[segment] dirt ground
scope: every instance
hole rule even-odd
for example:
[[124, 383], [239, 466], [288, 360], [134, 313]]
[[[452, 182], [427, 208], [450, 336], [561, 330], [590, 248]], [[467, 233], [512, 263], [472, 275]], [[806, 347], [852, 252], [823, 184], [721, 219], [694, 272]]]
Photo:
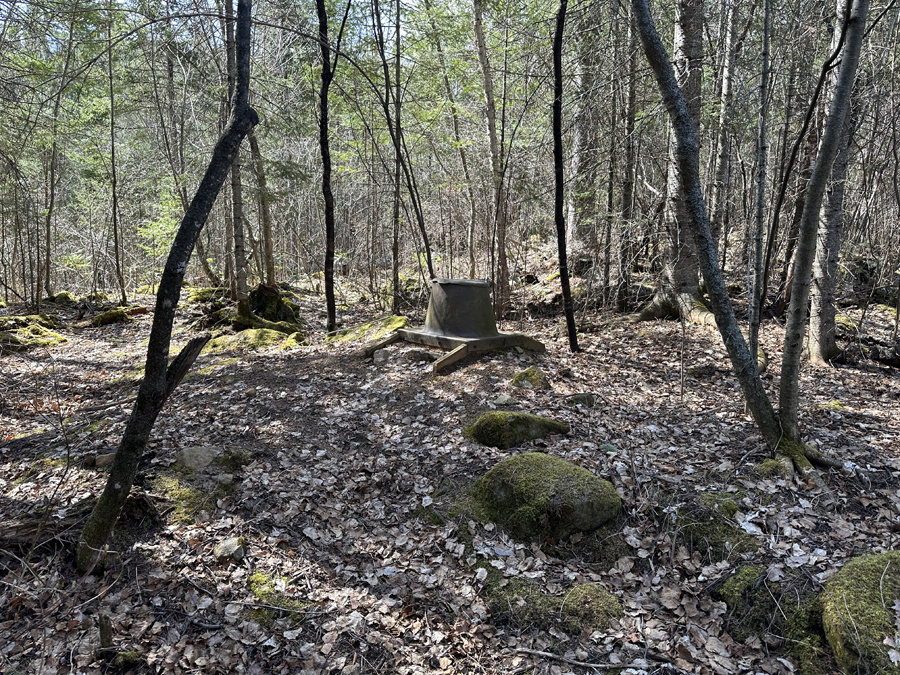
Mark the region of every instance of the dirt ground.
[[[7, 673], [582, 673], [615, 666], [632, 673], [789, 673], [796, 667], [777, 633], [735, 640], [728, 608], [715, 593], [722, 580], [749, 562], [763, 567], [770, 581], [800, 574], [815, 589], [854, 555], [900, 546], [900, 379], [898, 371], [858, 357], [832, 368], [803, 367], [801, 421], [808, 440], [845, 466], [823, 474], [838, 503], [829, 505], [813, 486], [756, 472], [768, 453], [745, 409], [717, 333], [673, 322], [630, 324], [611, 314], [588, 315], [580, 353], [570, 354], [558, 318], [507, 323], [502, 328], [527, 333], [547, 345], [543, 355], [511, 350], [467, 358], [435, 377], [429, 363], [407, 358], [416, 345], [394, 344], [384, 366], [361, 357], [364, 341], [323, 343], [319, 300], [303, 305], [311, 328], [309, 346], [203, 355], [166, 405], [157, 423], [130, 500], [109, 547], [117, 552], [109, 568], [80, 577], [73, 572], [72, 540], [107, 477], [101, 456], [115, 451], [135, 395], [152, 314], [100, 328], [75, 328], [74, 311], [60, 310], [66, 344], [0, 357], [0, 664]], [[624, 501], [618, 533], [589, 554], [577, 541], [519, 542], [453, 508], [472, 481], [501, 459], [527, 449], [559, 455], [611, 481]], [[595, 581], [617, 596], [625, 612], [607, 628], [572, 634], [553, 622], [539, 624], [523, 619], [514, 596], [507, 611], [491, 604], [483, 567], [508, 581], [528, 578], [550, 597], [565, 597], [574, 584]], [[515, 398], [514, 408], [568, 423], [571, 431], [506, 451], [476, 445], [461, 432], [502, 393]], [[680, 530], [679, 508], [705, 494], [725, 495], [739, 506], [729, 521], [753, 537], [757, 550], [716, 557]], [[176, 453], [190, 446], [213, 446], [239, 461], [192, 473], [177, 469]], [[762, 343], [771, 358], [765, 381], [772, 398], [777, 397], [782, 328], [774, 322], [764, 325]], [[138, 651], [133, 664], [115, 665], [99, 651], [97, 620], [102, 613], [112, 619], [114, 652]], [[212, 552], [217, 543], [236, 535], [245, 538], [248, 553], [241, 563], [219, 563]], [[548, 390], [511, 388], [512, 374], [532, 365], [544, 371], [553, 386]], [[197, 312], [188, 306], [177, 323], [179, 344], [191, 337]], [[570, 408], [565, 396], [586, 391], [596, 395], [595, 407]], [[348, 327], [371, 319], [367, 304], [343, 311]], [[869, 310], [870, 330], [887, 330], [891, 317]], [[819, 654], [824, 673], [834, 668], [827, 651]]]

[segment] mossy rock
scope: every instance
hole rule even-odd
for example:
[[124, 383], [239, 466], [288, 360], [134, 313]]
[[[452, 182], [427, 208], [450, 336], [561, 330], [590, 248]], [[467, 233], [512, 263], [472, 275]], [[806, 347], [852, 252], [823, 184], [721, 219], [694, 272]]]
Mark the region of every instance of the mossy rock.
[[758, 547], [756, 540], [749, 534], [730, 523], [729, 519], [737, 511], [737, 504], [728, 497], [709, 493], [704, 494], [680, 506], [674, 514], [673, 523], [678, 539], [691, 550], [700, 552], [702, 556], [714, 563], [756, 551]]
[[740, 642], [755, 637], [765, 641], [768, 635], [783, 636], [785, 652], [797, 663], [797, 672], [803, 675], [822, 675], [829, 658], [821, 625], [821, 604], [808, 578], [801, 573], [777, 583], [768, 581], [765, 568], [748, 565], [740, 568], [714, 591], [714, 597], [725, 602], [729, 611], [725, 620], [725, 627], [731, 637]]
[[326, 337], [326, 342], [347, 342], [359, 340], [366, 340], [372, 342], [376, 342], [399, 330], [410, 326], [408, 319], [404, 316], [394, 315], [389, 315], [361, 325], [344, 329]]
[[827, 582], [822, 599], [824, 630], [837, 662], [842, 671], [847, 674], [861, 672], [882, 673], [886, 675], [900, 675], [900, 664], [892, 662], [888, 646], [883, 642], [887, 638], [896, 638], [898, 631], [895, 601], [900, 600], [900, 551], [893, 550], [884, 553], [859, 556], [850, 561]]
[[514, 374], [510, 382], [511, 386], [515, 388], [534, 389], [538, 389], [547, 390], [551, 388], [549, 381], [544, 373], [539, 368], [531, 367]]
[[219, 353], [234, 350], [257, 350], [282, 343], [285, 339], [285, 333], [265, 328], [261, 329], [248, 329], [232, 335], [224, 335], [211, 339], [202, 350], [201, 354], [208, 354]]
[[260, 284], [249, 293], [249, 301], [252, 312], [258, 317], [273, 322], [282, 322], [302, 328], [304, 323], [301, 318], [301, 311], [298, 305], [283, 295], [279, 288], [262, 284]]
[[599, 584], [593, 583], [575, 585], [563, 599], [560, 613], [567, 631], [573, 633], [581, 633], [587, 630], [605, 630], [609, 628], [611, 618], [617, 618], [623, 616], [623, 609], [618, 599]]
[[44, 302], [60, 305], [75, 305], [78, 301], [77, 297], [68, 291], [60, 291], [60, 292], [44, 299]]
[[554, 596], [545, 592], [533, 581], [523, 578], [499, 579], [489, 571], [489, 582], [486, 593], [489, 607], [496, 622], [513, 624], [521, 630], [559, 628], [571, 634], [580, 634], [587, 630], [605, 630], [609, 628], [610, 619], [622, 616], [622, 608], [617, 598], [598, 584], [584, 584], [575, 586], [562, 596]]
[[300, 332], [294, 332], [288, 336], [288, 338], [281, 344], [280, 349], [285, 351], [295, 349], [299, 347], [309, 345], [309, 340]]
[[45, 328], [54, 329], [61, 327], [61, 322], [55, 315], [49, 314], [38, 314], [36, 315], [16, 315], [0, 317], [0, 331], [11, 331], [18, 328], [23, 328], [35, 325]]
[[786, 463], [774, 458], [768, 458], [754, 467], [758, 475], [764, 478], [779, 477], [786, 478], [791, 476], [793, 470], [789, 459]]
[[492, 411], [480, 415], [473, 424], [464, 429], [464, 434], [480, 444], [501, 449], [507, 449], [529, 441], [545, 437], [551, 434], [562, 433], [568, 433], [568, 427], [564, 424], [551, 419], [531, 414], [507, 411]]
[[586, 393], [578, 393], [567, 396], [565, 399], [566, 404], [571, 407], [576, 408], [580, 407], [587, 408], [595, 407], [596, 402], [596, 398], [594, 394], [584, 392]]
[[524, 453], [503, 460], [475, 482], [470, 492], [477, 516], [481, 519], [501, 524], [520, 540], [558, 540], [577, 532], [588, 532], [600, 527], [617, 516], [621, 507], [621, 500], [611, 483], [600, 478], [589, 471], [558, 457], [540, 453]]
[[198, 288], [192, 288], [188, 291], [186, 302], [194, 304], [200, 304], [215, 301], [222, 301], [230, 299], [230, 289], [223, 287], [200, 287]]
[[182, 524], [193, 524], [202, 510], [215, 508], [218, 499], [224, 498], [233, 490], [233, 486], [218, 485], [210, 491], [198, 488], [191, 484], [187, 479], [174, 475], [165, 474], [155, 477], [149, 481], [152, 488], [174, 504], [174, 509], [170, 515], [172, 522]]
[[100, 327], [117, 323], [128, 322], [132, 321], [131, 317], [127, 314], [126, 310], [119, 308], [111, 309], [94, 316], [89, 323], [93, 327]]
[[64, 336], [38, 325], [29, 325], [9, 331], [0, 331], [0, 354], [12, 352], [19, 352], [38, 347], [49, 347], [68, 342]]

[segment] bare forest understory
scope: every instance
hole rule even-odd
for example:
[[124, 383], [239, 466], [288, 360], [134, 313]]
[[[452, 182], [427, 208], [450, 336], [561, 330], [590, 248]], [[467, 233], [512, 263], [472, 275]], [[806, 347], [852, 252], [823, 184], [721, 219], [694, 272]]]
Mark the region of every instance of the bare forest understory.
[[[768, 452], [745, 408], [717, 332], [668, 320], [633, 324], [614, 313], [582, 315], [581, 353], [571, 354], [558, 317], [503, 324], [545, 342], [546, 354], [510, 350], [466, 358], [436, 377], [410, 344], [394, 344], [383, 366], [362, 357], [365, 340], [324, 343], [322, 299], [308, 294], [300, 304], [309, 323], [309, 345], [204, 353], [164, 407], [110, 548], [117, 552], [108, 568], [80, 577], [73, 572], [73, 540], [107, 478], [103, 455], [116, 451], [145, 358], [151, 313], [103, 327], [74, 327], [75, 310], [56, 309], [67, 343], [0, 357], [0, 666], [8, 673], [584, 673], [617, 667], [632, 673], [790, 673], [804, 667], [778, 614], [828, 580], [850, 557], [900, 546], [900, 381], [897, 370], [864, 358], [855, 330], [840, 333], [848, 357], [834, 368], [803, 367], [801, 417], [807, 440], [845, 465], [824, 476], [838, 503], [827, 505], [815, 488], [757, 471]], [[466, 488], [499, 460], [527, 450], [559, 455], [611, 481], [623, 500], [623, 515], [613, 529], [558, 541], [518, 542], [493, 525], [477, 522], [465, 508]], [[510, 408], [565, 421], [571, 431], [502, 452], [464, 438], [463, 429], [504, 394], [515, 399]], [[722, 599], [722, 583], [750, 562], [764, 571], [757, 584], [771, 593], [775, 608], [756, 631]], [[565, 602], [575, 583], [596, 582], [615, 595], [625, 612], [602, 627], [566, 621]], [[753, 545], [710, 541], [684, 514], [718, 509]], [[770, 359], [765, 381], [771, 395], [777, 391], [783, 326], [768, 321], [760, 337]], [[215, 446], [225, 460], [193, 473], [175, 465], [177, 453], [192, 446]], [[512, 389], [512, 374], [533, 365], [544, 371], [551, 389]], [[218, 562], [213, 548], [230, 537], [244, 537], [247, 553], [241, 562]], [[176, 323], [176, 348], [195, 334], [198, 306], [185, 304]], [[807, 656], [825, 673], [837, 671], [828, 646], [813, 634]], [[862, 331], [889, 333], [893, 316], [870, 308]], [[341, 313], [347, 327], [372, 320], [370, 305], [352, 304]], [[98, 618], [110, 618], [113, 648], [101, 651]], [[593, 392], [597, 405], [569, 406], [567, 395]], [[860, 311], [846, 308], [845, 319], [859, 319]]]

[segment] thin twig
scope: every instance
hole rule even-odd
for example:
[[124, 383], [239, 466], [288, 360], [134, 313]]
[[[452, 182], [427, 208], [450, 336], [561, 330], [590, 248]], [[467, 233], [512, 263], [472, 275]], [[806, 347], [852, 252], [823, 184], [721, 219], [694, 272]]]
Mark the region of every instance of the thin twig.
[[[516, 652], [553, 659], [571, 665], [590, 668], [603, 671], [610, 670], [616, 670], [632, 668], [639, 669], [646, 668], [646, 664], [642, 663], [620, 664], [613, 664], [609, 663], [605, 664], [586, 662], [570, 659], [550, 652], [535, 650], [524, 648], [517, 648]], [[651, 658], [648, 654], [648, 658]]]

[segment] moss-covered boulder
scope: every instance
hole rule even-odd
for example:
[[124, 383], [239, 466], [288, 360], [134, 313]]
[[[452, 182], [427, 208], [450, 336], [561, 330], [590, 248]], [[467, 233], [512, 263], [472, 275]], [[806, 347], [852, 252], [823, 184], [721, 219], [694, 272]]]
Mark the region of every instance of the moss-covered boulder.
[[230, 335], [223, 335], [210, 340], [200, 354], [219, 353], [234, 350], [255, 350], [279, 344], [286, 339], [285, 333], [265, 328], [261, 329], [251, 329]]
[[93, 327], [101, 327], [115, 323], [130, 322], [132, 319], [124, 308], [114, 308], [96, 315], [91, 319], [90, 324]]
[[68, 306], [77, 304], [77, 297], [68, 291], [60, 291], [60, 292], [48, 297], [44, 299], [44, 302], [60, 305], [66, 305]]
[[260, 284], [249, 293], [249, 302], [252, 312], [257, 316], [271, 322], [283, 322], [295, 325], [299, 327], [303, 324], [299, 306], [287, 297], [279, 287]]
[[286, 340], [281, 344], [280, 349], [286, 351], [310, 344], [309, 342], [301, 332], [294, 332], [288, 336]]
[[575, 585], [563, 599], [561, 607], [561, 613], [565, 627], [570, 633], [581, 633], [586, 630], [605, 630], [609, 628], [610, 619], [621, 617], [624, 612], [618, 599], [599, 584], [593, 583]]
[[230, 292], [228, 288], [222, 287], [199, 287], [189, 289], [186, 298], [186, 302], [194, 304], [199, 304], [211, 302], [228, 300], [230, 296]]
[[389, 315], [369, 322], [338, 331], [326, 338], [326, 342], [346, 342], [360, 340], [365, 340], [371, 342], [376, 342], [403, 328], [408, 328], [410, 324], [406, 317], [397, 315]]
[[533, 414], [505, 411], [492, 411], [480, 415], [475, 422], [464, 430], [464, 434], [480, 444], [501, 449], [507, 449], [531, 440], [542, 438], [551, 434], [568, 432], [568, 427], [563, 423]]
[[0, 354], [11, 352], [19, 352], [38, 347], [46, 347], [53, 346], [67, 342], [66, 338], [55, 332], [36, 324], [32, 324], [6, 331], [0, 330]]
[[0, 331], [9, 331], [34, 325], [50, 329], [59, 328], [61, 324], [60, 320], [54, 315], [50, 314], [38, 314], [34, 315], [15, 315], [0, 317]]
[[516, 537], [522, 540], [561, 539], [576, 532], [594, 530], [616, 517], [620, 511], [621, 499], [612, 485], [589, 471], [561, 458], [541, 453], [524, 453], [503, 460], [474, 483], [471, 493], [477, 515], [483, 519], [503, 525]]
[[539, 368], [531, 367], [522, 371], [515, 373], [510, 381], [510, 385], [515, 388], [530, 389], [538, 389], [547, 390], [551, 388], [549, 381], [544, 373]]
[[895, 601], [900, 600], [900, 551], [893, 550], [880, 554], [863, 555], [850, 561], [826, 583], [822, 600], [824, 630], [838, 665], [844, 673], [868, 672], [889, 675], [900, 675], [900, 664], [892, 660], [886, 638], [895, 640], [900, 632]]

